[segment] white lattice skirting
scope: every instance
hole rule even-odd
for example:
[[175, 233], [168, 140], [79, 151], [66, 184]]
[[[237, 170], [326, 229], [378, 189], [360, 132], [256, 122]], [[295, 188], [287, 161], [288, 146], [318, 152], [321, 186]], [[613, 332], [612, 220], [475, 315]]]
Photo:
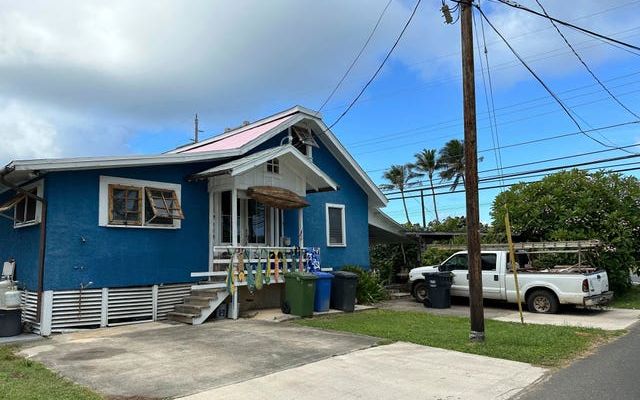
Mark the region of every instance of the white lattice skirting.
[[184, 298], [190, 294], [191, 284], [176, 284], [172, 285], [158, 285], [138, 287], [89, 289], [81, 290], [49, 291], [43, 292], [42, 301], [42, 311], [40, 324], [36, 322], [37, 292], [24, 291], [22, 295], [23, 321], [31, 325], [34, 332], [47, 336], [54, 332], [63, 332], [71, 329], [104, 327], [160, 320], [166, 319], [169, 312], [173, 310], [174, 306], [183, 302]]

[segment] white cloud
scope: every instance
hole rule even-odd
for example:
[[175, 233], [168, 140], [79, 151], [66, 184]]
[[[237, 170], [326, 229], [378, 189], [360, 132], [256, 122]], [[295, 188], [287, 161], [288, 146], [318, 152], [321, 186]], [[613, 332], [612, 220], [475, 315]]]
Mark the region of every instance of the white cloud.
[[[127, 142], [139, 131], [161, 131], [187, 127], [192, 113], [198, 111], [219, 128], [296, 103], [316, 107], [342, 74], [368, 35], [386, 1], [259, 1], [81, 1], [61, 1], [4, 2], [0, 10], [0, 93], [4, 102], [0, 125], [0, 137], [3, 141], [0, 163], [16, 158], [128, 152]], [[425, 1], [393, 60], [407, 66], [425, 80], [456, 75], [459, 70], [459, 27], [442, 24], [439, 0]], [[486, 3], [491, 17], [509, 38], [530, 31], [540, 32], [513, 40], [524, 56], [546, 51], [550, 47], [562, 46], [548, 22], [509, 8]], [[335, 101], [339, 103], [349, 98], [374, 69], [397, 35], [414, 3], [394, 0], [371, 44]], [[549, 11], [566, 19], [605, 9], [610, 2], [585, 2], [549, 2]], [[580, 22], [604, 32], [621, 31], [635, 25], [632, 15], [614, 18], [604, 13]], [[542, 65], [542, 72], [557, 74], [575, 70], [576, 66], [555, 61]], [[513, 60], [503, 47], [493, 43], [491, 53], [493, 65]], [[500, 73], [502, 79], [513, 81], [527, 76], [520, 71], [514, 74]], [[599, 48], [589, 53], [596, 61], [610, 55]], [[41, 136], [50, 144], [32, 143], [33, 138]], [[5, 146], [6, 140], [20, 138]]]
[[14, 101], [0, 103], [0, 144], [0, 160], [14, 158], [56, 157], [62, 154], [62, 150], [55, 141], [58, 134], [57, 128], [53, 124], [38, 116], [37, 112], [35, 112]]

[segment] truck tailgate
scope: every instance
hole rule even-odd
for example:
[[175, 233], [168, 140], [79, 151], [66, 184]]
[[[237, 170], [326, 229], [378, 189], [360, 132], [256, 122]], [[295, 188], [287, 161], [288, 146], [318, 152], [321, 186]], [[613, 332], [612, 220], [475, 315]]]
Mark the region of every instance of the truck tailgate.
[[596, 271], [586, 276], [589, 283], [589, 295], [597, 295], [609, 291], [609, 285], [607, 273], [604, 271]]

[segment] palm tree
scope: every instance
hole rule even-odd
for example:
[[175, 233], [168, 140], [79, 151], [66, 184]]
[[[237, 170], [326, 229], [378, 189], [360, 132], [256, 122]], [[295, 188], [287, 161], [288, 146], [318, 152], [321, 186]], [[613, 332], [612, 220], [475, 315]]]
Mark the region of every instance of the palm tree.
[[435, 217], [436, 221], [439, 222], [439, 219], [436, 202], [434, 186], [433, 185], [433, 176], [435, 172], [439, 167], [436, 157], [436, 149], [424, 149], [415, 155], [416, 160], [415, 164], [415, 168], [417, 171], [427, 175], [429, 179], [432, 195]]
[[383, 178], [390, 182], [389, 184], [384, 184], [379, 187], [385, 190], [391, 190], [395, 189], [399, 190], [402, 198], [405, 213], [408, 223], [411, 224], [407, 207], [404, 191], [410, 181], [419, 176], [414, 170], [413, 164], [410, 163], [402, 165], [393, 165], [383, 173]]
[[463, 186], [465, 182], [464, 172], [465, 168], [464, 153], [464, 146], [463, 142], [457, 139], [452, 139], [444, 145], [444, 146], [439, 152], [437, 162], [440, 178], [444, 181], [452, 181], [450, 188], [450, 191], [454, 191], [462, 180]]

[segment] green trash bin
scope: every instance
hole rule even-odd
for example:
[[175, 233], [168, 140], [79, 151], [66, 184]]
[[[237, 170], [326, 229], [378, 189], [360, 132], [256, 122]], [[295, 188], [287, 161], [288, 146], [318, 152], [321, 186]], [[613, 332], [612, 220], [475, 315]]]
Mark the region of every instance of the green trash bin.
[[285, 300], [282, 306], [282, 311], [287, 314], [291, 314], [303, 317], [313, 316], [315, 289], [315, 282], [317, 278], [315, 274], [304, 272], [289, 272], [284, 274], [285, 280]]

